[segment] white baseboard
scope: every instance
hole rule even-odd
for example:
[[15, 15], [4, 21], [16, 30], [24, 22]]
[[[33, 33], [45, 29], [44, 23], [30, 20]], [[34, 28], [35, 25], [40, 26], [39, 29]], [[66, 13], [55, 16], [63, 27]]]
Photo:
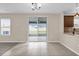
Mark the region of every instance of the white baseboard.
[[0, 43], [26, 43], [23, 41], [0, 41]]
[[66, 45], [62, 43], [59, 43], [71, 51], [79, 56], [79, 53], [75, 51]]
[[46, 41], [49, 43], [60, 43], [60, 41]]

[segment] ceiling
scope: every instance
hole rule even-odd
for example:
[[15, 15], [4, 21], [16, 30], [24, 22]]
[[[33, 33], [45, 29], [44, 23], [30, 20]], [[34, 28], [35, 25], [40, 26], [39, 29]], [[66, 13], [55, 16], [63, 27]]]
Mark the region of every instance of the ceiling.
[[32, 8], [32, 4], [30, 3], [0, 3], [0, 13], [59, 13], [64, 12], [65, 13], [69, 13], [73, 11], [73, 8], [75, 8], [75, 3], [41, 3], [42, 5], [40, 9], [41, 10], [35, 11], [33, 11]]

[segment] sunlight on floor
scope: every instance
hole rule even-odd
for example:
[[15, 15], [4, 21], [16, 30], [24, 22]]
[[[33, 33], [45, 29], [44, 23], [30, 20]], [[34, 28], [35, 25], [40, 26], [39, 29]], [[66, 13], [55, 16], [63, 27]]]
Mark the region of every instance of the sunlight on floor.
[[14, 47], [10, 50], [3, 54], [5, 56], [76, 56], [76, 54], [72, 52], [60, 44], [58, 43], [54, 43], [40, 42], [27, 42], [29, 43], [20, 44]]

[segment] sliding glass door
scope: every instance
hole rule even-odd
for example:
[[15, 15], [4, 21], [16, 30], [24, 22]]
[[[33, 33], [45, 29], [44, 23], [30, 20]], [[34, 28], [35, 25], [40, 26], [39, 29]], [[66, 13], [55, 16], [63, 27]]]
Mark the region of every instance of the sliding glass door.
[[27, 40], [32, 41], [39, 41], [37, 42], [43, 41], [47, 41], [47, 17], [29, 17], [29, 39]]

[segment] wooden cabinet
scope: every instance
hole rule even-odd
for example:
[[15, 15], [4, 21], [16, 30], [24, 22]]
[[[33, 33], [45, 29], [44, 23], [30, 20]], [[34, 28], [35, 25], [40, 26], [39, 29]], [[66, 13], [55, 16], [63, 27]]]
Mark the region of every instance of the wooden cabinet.
[[74, 25], [74, 16], [64, 16], [64, 27], [73, 27]]
[[64, 32], [67, 33], [72, 33], [73, 32], [74, 20], [74, 16], [64, 16]]

